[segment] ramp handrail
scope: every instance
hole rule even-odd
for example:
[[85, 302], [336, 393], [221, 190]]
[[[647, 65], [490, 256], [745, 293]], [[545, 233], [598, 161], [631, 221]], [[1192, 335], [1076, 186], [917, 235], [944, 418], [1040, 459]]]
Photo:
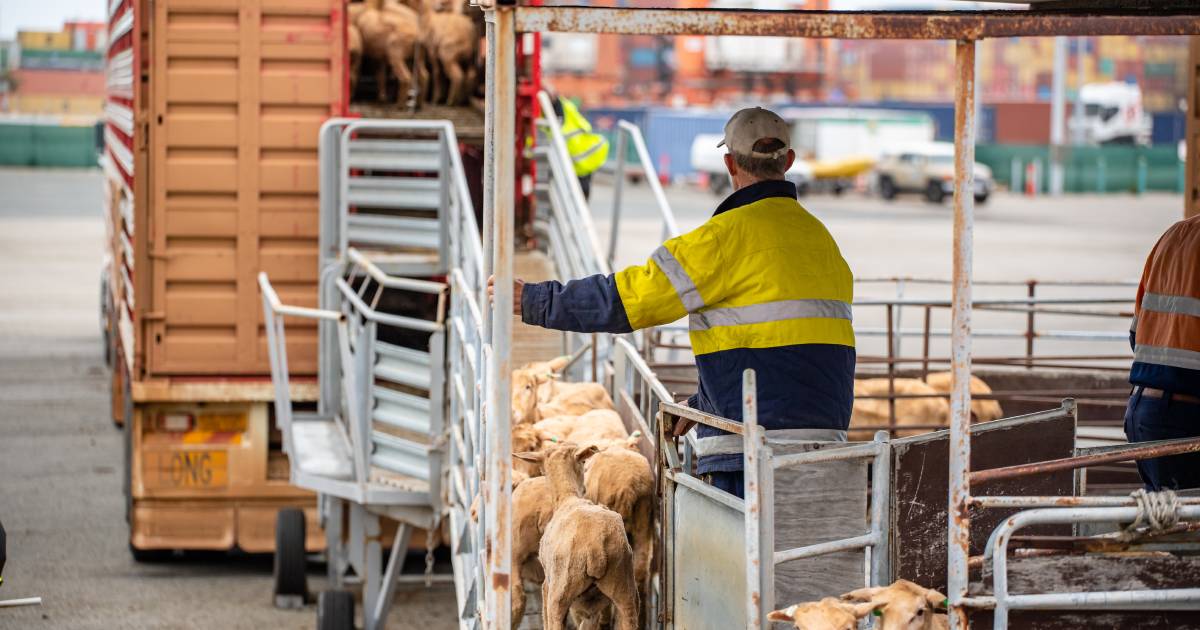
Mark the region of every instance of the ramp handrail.
[[623, 197], [623, 186], [627, 168], [625, 145], [627, 136], [632, 143], [643, 169], [644, 177], [655, 198], [657, 208], [663, 220], [662, 240], [668, 240], [681, 234], [674, 214], [661, 183], [656, 168], [651, 160], [642, 132], [638, 126], [629, 121], [619, 120], [616, 129], [616, 165], [614, 175], [613, 205], [610, 230], [610, 238], [607, 258], [610, 268], [614, 263], [617, 238], [621, 214]]
[[575, 271], [579, 274], [610, 273], [611, 269], [606, 259], [602, 258], [589, 206], [574, 170], [574, 163], [569, 153], [559, 120], [554, 114], [553, 102], [545, 91], [538, 91], [538, 98], [543, 114], [538, 125], [548, 133], [550, 144], [547, 154], [551, 169], [552, 190], [556, 182], [565, 188], [565, 196], [562, 210], [573, 234], [584, 239], [577, 243], [582, 248], [578, 260], [583, 268]]

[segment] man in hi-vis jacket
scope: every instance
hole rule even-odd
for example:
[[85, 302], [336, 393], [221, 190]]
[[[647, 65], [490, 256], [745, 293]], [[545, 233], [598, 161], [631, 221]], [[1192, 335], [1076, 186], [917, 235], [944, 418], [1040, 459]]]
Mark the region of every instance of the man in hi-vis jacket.
[[[699, 392], [687, 402], [694, 409], [740, 421], [742, 373], [748, 367], [757, 371], [759, 421], [770, 439], [801, 440], [845, 440], [851, 414], [856, 354], [851, 312], [854, 278], [827, 228], [797, 202], [795, 186], [783, 178], [796, 156], [790, 148], [790, 126], [776, 114], [760, 107], [738, 111], [724, 127], [725, 162], [735, 190], [703, 225], [658, 247], [645, 265], [630, 267], [612, 275], [595, 275], [566, 282], [514, 283], [514, 307], [525, 323], [563, 331], [621, 333], [671, 323], [687, 316], [699, 377]], [[744, 493], [741, 438], [707, 426], [696, 428], [698, 471], [715, 486], [740, 497]], [[680, 436], [692, 427], [683, 421], [673, 431]]]

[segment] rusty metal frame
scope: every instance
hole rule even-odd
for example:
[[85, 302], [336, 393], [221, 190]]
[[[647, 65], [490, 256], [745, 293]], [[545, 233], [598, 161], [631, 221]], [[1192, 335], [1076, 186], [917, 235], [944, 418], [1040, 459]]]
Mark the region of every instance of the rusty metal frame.
[[507, 511], [509, 467], [507, 401], [511, 324], [504, 323], [512, 306], [512, 256], [513, 216], [511, 200], [515, 138], [514, 46], [516, 32], [582, 32], [674, 35], [727, 35], [854, 39], [901, 39], [956, 40], [954, 259], [952, 340], [953, 362], [948, 551], [950, 624], [953, 629], [967, 628], [967, 583], [970, 489], [969, 480], [970, 366], [973, 206], [972, 190], [975, 129], [975, 42], [982, 38], [1068, 35], [1200, 35], [1200, 8], [1167, 8], [1156, 12], [1098, 9], [1089, 13], [1035, 10], [998, 12], [858, 12], [616, 8], [568, 6], [516, 7], [513, 0], [483, 0], [488, 17], [489, 55], [487, 150], [485, 158], [487, 216], [492, 239], [484, 239], [495, 248], [496, 291], [492, 364], [497, 385], [491, 393], [495, 420], [488, 428], [490, 436], [487, 470], [492, 473], [485, 502], [499, 509], [489, 509], [491, 588], [486, 625], [508, 629], [507, 614], [509, 522]]
[[518, 10], [516, 28], [522, 32], [558, 32], [681, 35], [777, 36], [807, 38], [866, 39], [974, 40], [992, 38], [1068, 35], [1197, 35], [1200, 31], [1195, 9], [1175, 10], [1159, 15], [1130, 11], [1110, 11], [1087, 13], [1032, 11], [931, 11], [885, 12], [772, 10], [672, 9], [619, 8], [572, 6], [522, 7]]

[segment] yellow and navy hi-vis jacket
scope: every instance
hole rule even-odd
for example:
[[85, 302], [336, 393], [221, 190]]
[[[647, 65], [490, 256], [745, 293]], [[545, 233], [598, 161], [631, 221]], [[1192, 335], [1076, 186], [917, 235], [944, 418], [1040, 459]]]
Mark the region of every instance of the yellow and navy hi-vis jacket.
[[572, 159], [576, 176], [583, 177], [591, 174], [603, 166], [608, 156], [609, 146], [608, 140], [602, 135], [593, 131], [591, 125], [572, 102], [566, 99], [558, 99], [561, 106], [562, 129], [568, 152]]
[[[645, 265], [631, 267], [610, 276], [597, 275], [560, 284], [554, 281], [524, 285], [521, 314], [526, 323], [559, 330], [620, 333], [670, 323], [687, 316], [699, 374], [699, 393], [688, 402], [692, 407], [735, 420], [741, 420], [741, 381], [744, 368], [754, 368], [757, 374], [759, 422], [771, 433], [804, 439], [844, 439], [852, 409], [855, 341], [851, 318], [854, 277], [826, 227], [796, 201], [794, 185], [784, 181], [766, 181], [733, 192], [703, 226], [659, 246]], [[741, 449], [700, 451], [699, 473], [742, 469]], [[697, 427], [698, 443], [717, 441], [722, 432], [705, 426]]]

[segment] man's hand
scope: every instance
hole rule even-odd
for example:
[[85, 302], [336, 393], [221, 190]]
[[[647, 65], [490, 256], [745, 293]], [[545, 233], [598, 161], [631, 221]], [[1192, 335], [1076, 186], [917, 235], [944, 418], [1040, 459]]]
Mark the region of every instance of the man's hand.
[[676, 423], [672, 432], [672, 436], [678, 438], [683, 436], [695, 426], [696, 422], [691, 420], [681, 418]]
[[[522, 315], [522, 307], [521, 309], [524, 281], [519, 279], [515, 279], [513, 285], [513, 315]], [[494, 302], [495, 292], [494, 282], [496, 281], [494, 276], [490, 276], [487, 285], [487, 294], [489, 303]]]

